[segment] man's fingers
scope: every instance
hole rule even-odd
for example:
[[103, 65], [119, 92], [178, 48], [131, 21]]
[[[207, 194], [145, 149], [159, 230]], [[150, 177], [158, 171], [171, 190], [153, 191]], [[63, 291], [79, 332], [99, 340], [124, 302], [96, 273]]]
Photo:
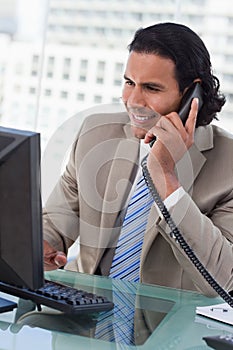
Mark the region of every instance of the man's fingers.
[[67, 261], [66, 255], [62, 252], [58, 252], [55, 256], [54, 259], [54, 263], [55, 263], [57, 267], [61, 267], [65, 265]]
[[49, 270], [56, 269], [63, 266], [67, 263], [67, 258], [64, 252], [60, 251], [57, 251], [52, 247], [50, 245], [47, 241], [44, 240], [44, 265], [46, 270]]
[[44, 257], [44, 266], [45, 270], [49, 271], [50, 270], [54, 270], [63, 266], [67, 263], [67, 259], [65, 254], [62, 252], [58, 252], [54, 254], [46, 257]]
[[198, 114], [198, 106], [199, 102], [198, 98], [195, 98], [192, 100], [191, 107], [188, 118], [185, 124], [186, 131], [190, 134], [193, 134], [195, 130], [197, 116]]

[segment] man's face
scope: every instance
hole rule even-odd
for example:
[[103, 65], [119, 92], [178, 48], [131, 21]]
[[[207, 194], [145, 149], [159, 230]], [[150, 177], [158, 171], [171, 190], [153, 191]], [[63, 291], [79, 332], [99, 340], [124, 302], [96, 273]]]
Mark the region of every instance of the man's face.
[[172, 60], [153, 54], [136, 53], [132, 51], [129, 55], [124, 76], [125, 81], [122, 94], [122, 98], [130, 118], [133, 132], [136, 137], [141, 139], [145, 137], [146, 132], [157, 123], [161, 115], [165, 115], [173, 111], [177, 111], [179, 107], [182, 96], [179, 90], [178, 82], [175, 77], [175, 65]]

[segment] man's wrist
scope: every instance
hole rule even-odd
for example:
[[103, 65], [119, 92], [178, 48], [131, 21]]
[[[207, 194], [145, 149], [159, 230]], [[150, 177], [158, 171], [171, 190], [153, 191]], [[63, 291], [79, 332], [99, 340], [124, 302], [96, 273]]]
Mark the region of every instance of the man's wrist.
[[164, 200], [164, 204], [166, 205], [167, 209], [168, 209], [176, 205], [179, 200], [185, 195], [185, 191], [183, 187], [181, 186], [173, 192]]

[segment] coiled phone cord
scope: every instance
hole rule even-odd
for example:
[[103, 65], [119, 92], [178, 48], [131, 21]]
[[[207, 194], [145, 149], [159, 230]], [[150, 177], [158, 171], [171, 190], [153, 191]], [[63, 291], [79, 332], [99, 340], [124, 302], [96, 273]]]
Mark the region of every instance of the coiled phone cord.
[[171, 237], [175, 238], [190, 260], [205, 279], [209, 284], [218, 294], [222, 299], [232, 307], [233, 307], [233, 299], [228, 292], [227, 292], [220, 286], [206, 269], [197, 257], [191, 248], [185, 240], [183, 236], [174, 222], [168, 210], [162, 200], [157, 190], [154, 185], [147, 166], [147, 156], [143, 158], [141, 164], [144, 178], [149, 189], [155, 202], [160, 210], [163, 216], [171, 231], [170, 234]]

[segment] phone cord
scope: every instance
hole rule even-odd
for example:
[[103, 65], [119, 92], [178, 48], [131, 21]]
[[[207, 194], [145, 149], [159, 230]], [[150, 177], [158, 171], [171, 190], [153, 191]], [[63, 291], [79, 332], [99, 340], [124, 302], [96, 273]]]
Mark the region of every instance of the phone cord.
[[163, 216], [171, 231], [170, 236], [176, 239], [180, 246], [184, 251], [190, 260], [205, 279], [213, 289], [217, 292], [220, 297], [224, 300], [233, 308], [233, 299], [228, 292], [227, 292], [220, 286], [206, 269], [197, 257], [191, 248], [185, 240], [183, 236], [174, 222], [168, 210], [162, 200], [157, 190], [154, 185], [154, 184], [147, 167], [147, 156], [143, 158], [141, 164], [144, 178], [149, 189], [155, 202], [160, 210]]

